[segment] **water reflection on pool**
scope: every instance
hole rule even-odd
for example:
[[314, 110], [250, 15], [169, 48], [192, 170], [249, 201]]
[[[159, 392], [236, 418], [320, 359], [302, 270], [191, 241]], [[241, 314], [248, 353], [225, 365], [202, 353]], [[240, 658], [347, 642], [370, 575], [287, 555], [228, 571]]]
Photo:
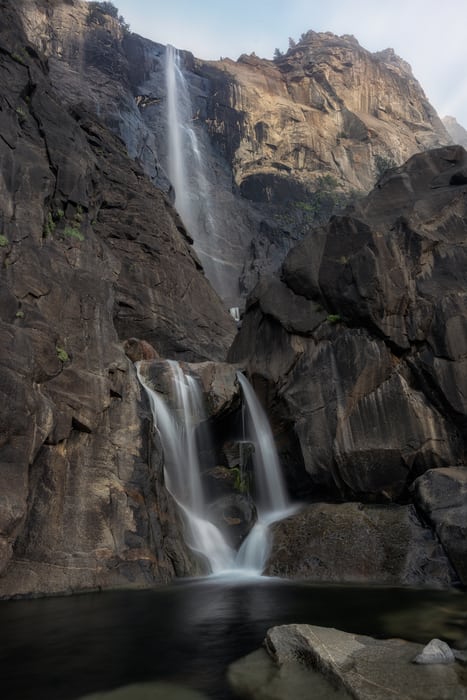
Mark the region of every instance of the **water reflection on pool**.
[[323, 586], [286, 582], [275, 579], [223, 580], [204, 579], [179, 582], [170, 586], [144, 591], [120, 591], [27, 601], [0, 602], [0, 667], [2, 696], [8, 700], [71, 700], [89, 693], [131, 684], [156, 681], [180, 684], [202, 692], [217, 700], [232, 699], [225, 681], [225, 671], [228, 664], [260, 646], [268, 628], [277, 624], [310, 623], [381, 637], [399, 637], [424, 643], [436, 636], [459, 645], [466, 634], [465, 623], [467, 600], [465, 593], [427, 590]]

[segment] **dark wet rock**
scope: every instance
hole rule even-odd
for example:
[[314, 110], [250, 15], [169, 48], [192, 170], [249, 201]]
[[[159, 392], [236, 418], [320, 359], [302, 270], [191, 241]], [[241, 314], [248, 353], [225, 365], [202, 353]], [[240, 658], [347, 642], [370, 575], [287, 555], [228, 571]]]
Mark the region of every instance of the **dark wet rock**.
[[273, 543], [270, 557], [265, 569], [265, 574], [291, 578], [330, 582], [447, 586], [455, 582], [455, 575], [441, 546], [430, 530], [422, 525], [413, 506], [370, 506], [359, 503], [328, 504], [318, 503], [306, 507], [300, 512], [272, 526]]
[[342, 688], [337, 689], [333, 683], [327, 680], [325, 676], [304, 663], [301, 659], [293, 658], [279, 667], [263, 647], [236, 661], [229, 666], [227, 677], [230, 685], [236, 696], [253, 700], [283, 700], [313, 698], [321, 700], [348, 700], [351, 696]]
[[146, 341], [135, 338], [131, 338], [123, 342], [123, 346], [126, 356], [133, 362], [144, 360], [157, 360], [161, 358], [151, 344]]
[[461, 583], [467, 586], [467, 466], [430, 470], [415, 481], [414, 488], [414, 499], [421, 512], [434, 528], [455, 569]]
[[204, 362], [190, 364], [190, 372], [199, 379], [206, 405], [208, 416], [214, 416], [218, 419], [224, 415], [230, 413], [240, 405], [240, 397], [239, 388], [236, 376], [238, 368], [228, 363], [214, 362]]
[[206, 492], [211, 497], [215, 498], [228, 495], [235, 491], [239, 480], [239, 473], [237, 469], [219, 465], [204, 471], [202, 474], [203, 482]]
[[216, 525], [225, 536], [230, 545], [236, 549], [238, 549], [242, 542], [255, 524], [257, 517], [256, 508], [252, 499], [247, 495], [237, 493], [224, 496], [210, 503], [207, 508], [208, 519]]
[[250, 472], [238, 466], [225, 466], [219, 465], [203, 471], [202, 476], [206, 491], [211, 497], [216, 497], [223, 496], [234, 493], [243, 494], [247, 494], [250, 483]]

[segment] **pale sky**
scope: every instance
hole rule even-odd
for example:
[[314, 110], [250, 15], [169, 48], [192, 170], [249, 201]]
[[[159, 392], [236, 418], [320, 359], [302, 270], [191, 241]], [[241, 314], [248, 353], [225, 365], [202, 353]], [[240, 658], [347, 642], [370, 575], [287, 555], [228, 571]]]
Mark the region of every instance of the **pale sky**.
[[414, 74], [440, 116], [453, 115], [467, 129], [467, 0], [197, 0], [113, 0], [132, 31], [162, 44], [170, 43], [180, 49], [189, 50], [201, 59], [218, 59], [222, 56], [237, 59], [240, 54], [255, 52], [259, 57], [272, 58], [275, 47], [287, 51], [289, 36], [298, 41], [301, 34], [309, 30], [330, 31], [339, 35], [352, 33], [363, 47], [371, 51], [378, 51], [390, 47], [411, 65]]

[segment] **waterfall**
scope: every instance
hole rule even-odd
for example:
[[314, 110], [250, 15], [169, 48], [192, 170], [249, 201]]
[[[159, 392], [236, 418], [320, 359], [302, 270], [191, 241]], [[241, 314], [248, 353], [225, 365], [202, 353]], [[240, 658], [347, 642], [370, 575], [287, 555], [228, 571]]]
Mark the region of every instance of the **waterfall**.
[[175, 206], [194, 242], [194, 247], [210, 281], [220, 296], [224, 298], [226, 294], [225, 284], [220, 269], [225, 263], [222, 251], [222, 238], [218, 236], [213, 213], [215, 208], [213, 195], [207, 176], [200, 140], [194, 125], [195, 121], [189, 87], [181, 66], [180, 54], [173, 46], [167, 45], [166, 51], [167, 126], [168, 130], [168, 175], [175, 192]]
[[163, 398], [146, 383], [141, 373], [140, 363], [136, 363], [138, 377], [148, 396], [156, 427], [160, 436], [165, 459], [165, 474], [166, 486], [176, 501], [183, 515], [186, 526], [185, 540], [189, 547], [203, 555], [209, 563], [213, 574], [232, 568], [236, 553], [229, 547], [219, 529], [204, 517], [206, 508], [202, 486], [195, 432], [197, 425], [205, 419], [200, 388], [193, 377], [185, 375], [178, 363], [169, 360], [167, 363], [172, 375], [175, 398], [175, 406], [171, 411]]
[[164, 453], [166, 486], [179, 506], [186, 524], [186, 543], [194, 550], [201, 553], [209, 563], [212, 573], [217, 574], [234, 572], [260, 575], [268, 558], [270, 545], [269, 527], [272, 523], [289, 515], [294, 510], [288, 501], [272, 434], [264, 412], [249, 382], [241, 373], [236, 374], [244, 396], [247, 417], [243, 439], [247, 439], [254, 445], [253, 460], [258, 519], [237, 552], [230, 547], [220, 529], [207, 518], [207, 505], [201, 477], [202, 467], [200, 463], [196, 432], [206, 420], [201, 390], [196, 378], [184, 372], [178, 362], [166, 361], [172, 380], [172, 396], [173, 406], [169, 406], [167, 401], [161, 394], [150, 387], [141, 372], [141, 364], [137, 363], [138, 377], [147, 394]]
[[175, 192], [175, 203], [177, 210], [185, 224], [191, 229], [194, 217], [194, 213], [190, 195], [189, 177], [186, 165], [185, 158], [187, 151], [191, 149], [193, 141], [188, 124], [191, 117], [191, 104], [186, 84], [180, 66], [180, 59], [178, 51], [169, 44], [166, 49], [166, 77], [167, 99], [168, 145], [168, 174]]
[[258, 496], [258, 510], [260, 517], [269, 518], [272, 513], [285, 511], [289, 506], [285, 486], [271, 429], [264, 411], [250, 383], [242, 373], [238, 372], [237, 377], [242, 389], [247, 410], [247, 420], [252, 440], [256, 447], [253, 457]]
[[238, 372], [237, 377], [243, 393], [247, 415], [247, 430], [255, 447], [253, 455], [254, 472], [257, 496], [258, 520], [249, 535], [242, 544], [236, 557], [237, 565], [241, 568], [262, 570], [267, 560], [270, 550], [270, 538], [269, 525], [293, 513], [295, 509], [288, 500], [287, 494], [271, 429], [266, 415], [250, 383], [242, 373]]

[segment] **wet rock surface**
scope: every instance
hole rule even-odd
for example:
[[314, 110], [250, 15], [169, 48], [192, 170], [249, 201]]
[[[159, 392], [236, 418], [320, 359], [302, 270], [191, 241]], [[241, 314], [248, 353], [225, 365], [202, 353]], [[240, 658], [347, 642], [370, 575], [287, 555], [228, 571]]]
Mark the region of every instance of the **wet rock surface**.
[[414, 495], [415, 501], [421, 512], [431, 524], [449, 556], [461, 583], [467, 586], [467, 551], [466, 547], [467, 499], [467, 468], [463, 466], [430, 470], [420, 477], [414, 484]]
[[207, 509], [207, 513], [208, 519], [216, 525], [225, 535], [227, 541], [234, 549], [238, 550], [241, 544], [253, 527], [257, 519], [256, 507], [252, 499], [246, 495], [237, 493], [233, 493], [220, 498], [212, 502]]
[[302, 511], [272, 526], [273, 546], [265, 571], [267, 575], [327, 582], [368, 583], [390, 585], [427, 585], [435, 587], [446, 587], [456, 582], [456, 576], [443, 549], [431, 531], [422, 525], [413, 506], [380, 506], [357, 503], [332, 504], [319, 503], [308, 506]]

